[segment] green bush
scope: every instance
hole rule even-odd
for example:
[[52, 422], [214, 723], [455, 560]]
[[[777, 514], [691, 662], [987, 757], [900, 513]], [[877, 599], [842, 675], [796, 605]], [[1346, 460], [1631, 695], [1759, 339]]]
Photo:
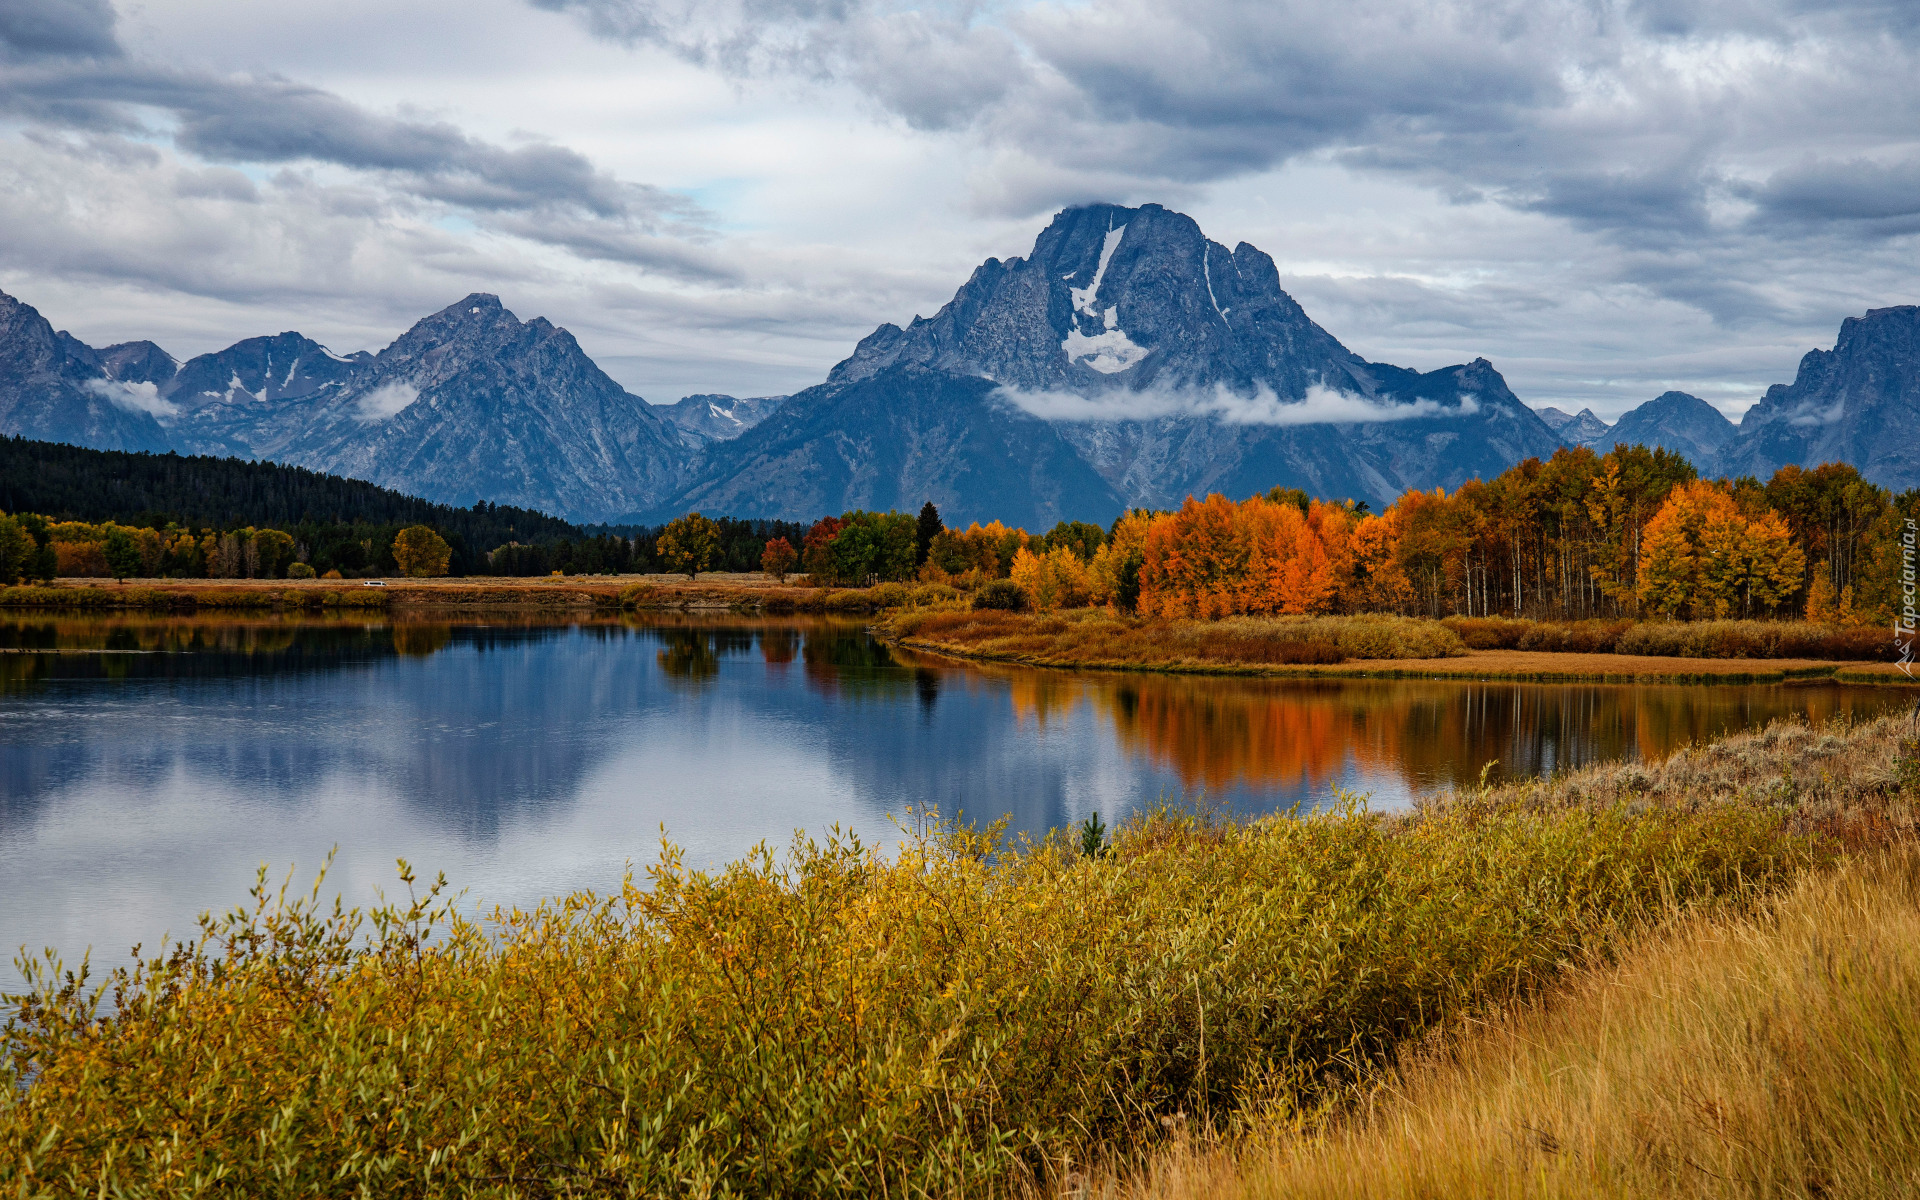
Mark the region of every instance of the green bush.
[[0, 1187], [23, 1194], [175, 1195], [196, 1179], [225, 1194], [874, 1196], [1005, 1192], [1023, 1174], [1102, 1140], [1144, 1136], [1181, 1113], [1220, 1120], [1265, 1101], [1312, 1098], [1455, 1013], [1530, 990], [1667, 906], [1768, 884], [1806, 863], [1808, 851], [1759, 809], [1518, 812], [1466, 803], [1408, 821], [1358, 811], [1232, 825], [1167, 811], [1128, 822], [1092, 857], [1062, 840], [1027, 847], [952, 826], [914, 830], [890, 858], [848, 836], [760, 851], [714, 875], [687, 869], [675, 851], [612, 897], [581, 894], [469, 924], [431, 895], [362, 915], [275, 895], [262, 879], [252, 908], [207, 924], [197, 943], [115, 974], [105, 995], [41, 965], [6, 1030], [0, 1082]]
[[986, 583], [975, 592], [972, 602], [972, 608], [1017, 612], [1026, 610], [1029, 605], [1027, 594], [1020, 586], [1007, 579], [1000, 579]]

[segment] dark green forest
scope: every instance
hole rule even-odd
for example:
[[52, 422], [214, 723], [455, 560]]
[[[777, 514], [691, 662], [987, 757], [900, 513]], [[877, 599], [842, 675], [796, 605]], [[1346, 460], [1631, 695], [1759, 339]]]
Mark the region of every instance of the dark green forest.
[[[448, 571], [455, 575], [519, 575], [627, 573], [658, 569], [652, 552], [659, 528], [598, 526], [584, 528], [534, 510], [481, 502], [470, 508], [449, 507], [368, 483], [292, 466], [235, 458], [107, 451], [13, 437], [0, 439], [0, 513], [37, 513], [51, 521], [112, 522], [161, 530], [172, 527], [221, 531], [252, 527], [280, 529], [292, 535], [317, 572], [338, 569], [347, 575], [392, 573], [392, 541], [401, 527], [418, 524], [433, 527], [453, 549]], [[718, 571], [757, 571], [765, 541], [782, 536], [799, 545], [809, 526], [801, 523], [721, 518]]]

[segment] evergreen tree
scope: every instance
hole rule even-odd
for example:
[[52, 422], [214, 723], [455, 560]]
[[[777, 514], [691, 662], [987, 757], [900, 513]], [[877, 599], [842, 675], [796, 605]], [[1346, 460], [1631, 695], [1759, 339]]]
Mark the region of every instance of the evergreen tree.
[[927, 560], [933, 539], [946, 529], [933, 501], [927, 500], [917, 518], [915, 540], [915, 568], [924, 565]]

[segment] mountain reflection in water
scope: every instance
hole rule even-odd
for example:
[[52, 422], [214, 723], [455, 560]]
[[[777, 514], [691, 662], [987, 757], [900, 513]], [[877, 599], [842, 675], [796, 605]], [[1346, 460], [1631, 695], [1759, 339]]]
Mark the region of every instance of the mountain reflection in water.
[[0, 616], [0, 915], [0, 944], [109, 952], [189, 930], [196, 913], [240, 900], [259, 862], [309, 871], [335, 843], [341, 851], [331, 883], [362, 903], [402, 856], [489, 901], [520, 903], [580, 887], [606, 888], [655, 857], [662, 826], [697, 865], [718, 865], [754, 845], [840, 824], [871, 840], [890, 838], [887, 814], [930, 805], [1037, 834], [1099, 812], [1111, 823], [1140, 805], [1199, 793], [1242, 814], [1321, 804], [1340, 786], [1370, 793], [1377, 807], [1401, 806], [1422, 791], [1475, 780], [1490, 761], [1496, 778], [1544, 773], [1601, 759], [1662, 756], [1679, 745], [1790, 713], [1864, 715], [1901, 701], [1893, 691], [1830, 684], [1708, 687], [1493, 684], [1406, 680], [1262, 680], [1064, 672], [972, 665], [890, 651], [852, 621], [685, 616], [529, 618], [463, 615], [311, 617]]

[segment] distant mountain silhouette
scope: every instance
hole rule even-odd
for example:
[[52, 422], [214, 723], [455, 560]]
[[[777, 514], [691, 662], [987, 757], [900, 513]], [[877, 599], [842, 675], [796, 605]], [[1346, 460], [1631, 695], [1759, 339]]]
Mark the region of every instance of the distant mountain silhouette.
[[1606, 436], [1610, 427], [1589, 408], [1584, 408], [1577, 414], [1570, 415], [1557, 408], [1547, 407], [1535, 410], [1541, 418], [1566, 444], [1576, 446], [1590, 446]]
[[1715, 469], [1720, 451], [1735, 434], [1735, 426], [1720, 411], [1705, 401], [1684, 392], [1668, 391], [1624, 414], [1616, 424], [1602, 435], [1586, 444], [1603, 453], [1620, 444], [1660, 447], [1683, 456], [1705, 472]]

